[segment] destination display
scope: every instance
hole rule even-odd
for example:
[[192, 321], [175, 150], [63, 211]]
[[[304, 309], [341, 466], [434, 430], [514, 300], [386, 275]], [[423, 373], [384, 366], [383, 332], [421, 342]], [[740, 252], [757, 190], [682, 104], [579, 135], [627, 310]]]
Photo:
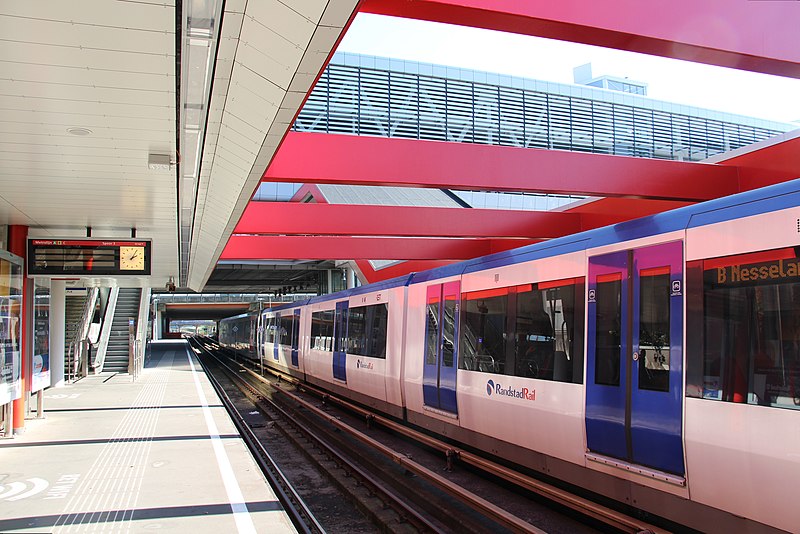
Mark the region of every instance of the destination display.
[[105, 275], [114, 276], [137, 275], [151, 275], [151, 240], [59, 239], [28, 239], [28, 276], [45, 276], [49, 277], [72, 276], [92, 276]]

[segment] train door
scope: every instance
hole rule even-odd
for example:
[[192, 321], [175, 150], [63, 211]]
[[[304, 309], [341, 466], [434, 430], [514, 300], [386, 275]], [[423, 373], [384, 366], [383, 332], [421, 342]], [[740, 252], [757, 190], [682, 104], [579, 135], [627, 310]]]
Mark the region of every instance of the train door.
[[346, 344], [347, 336], [347, 313], [349, 305], [347, 301], [336, 303], [334, 322], [334, 340], [333, 363], [333, 378], [346, 382], [346, 354], [347, 348]]
[[592, 452], [681, 476], [685, 473], [682, 448], [683, 286], [682, 241], [589, 257], [588, 322], [586, 412], [587, 447]]
[[423, 375], [423, 399], [426, 406], [457, 414], [456, 390], [458, 323], [459, 312], [460, 282], [443, 283], [427, 287], [426, 312], [425, 348]]
[[259, 360], [263, 360], [263, 352], [264, 330], [264, 321], [263, 315], [259, 312], [256, 316], [257, 333], [256, 338], [256, 344], [255, 351]]
[[279, 347], [282, 340], [281, 329], [281, 325], [280, 314], [276, 313], [274, 317], [275, 332], [273, 338], [273, 359], [277, 361], [279, 358]]
[[299, 338], [300, 316], [300, 309], [295, 309], [292, 323], [291, 344], [291, 364], [295, 367], [299, 367]]

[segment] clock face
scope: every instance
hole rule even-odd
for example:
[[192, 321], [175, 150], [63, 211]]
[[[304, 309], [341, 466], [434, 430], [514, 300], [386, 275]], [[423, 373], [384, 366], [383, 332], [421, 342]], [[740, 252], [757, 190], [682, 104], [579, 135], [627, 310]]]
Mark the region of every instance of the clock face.
[[144, 270], [145, 266], [145, 248], [140, 246], [120, 246], [120, 270]]

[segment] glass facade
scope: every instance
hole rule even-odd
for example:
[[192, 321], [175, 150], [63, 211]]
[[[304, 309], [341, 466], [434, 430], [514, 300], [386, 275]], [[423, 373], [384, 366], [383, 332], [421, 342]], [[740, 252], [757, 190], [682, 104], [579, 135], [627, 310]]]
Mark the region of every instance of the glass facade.
[[21, 260], [0, 250], [0, 365], [0, 406], [20, 397], [21, 393], [20, 377], [21, 369], [21, 353], [22, 339], [21, 335], [22, 315], [22, 303], [23, 269]]
[[50, 283], [48, 279], [36, 279], [34, 283], [34, 348], [31, 387], [31, 391], [35, 392], [50, 386], [51, 382], [49, 353], [50, 311]]

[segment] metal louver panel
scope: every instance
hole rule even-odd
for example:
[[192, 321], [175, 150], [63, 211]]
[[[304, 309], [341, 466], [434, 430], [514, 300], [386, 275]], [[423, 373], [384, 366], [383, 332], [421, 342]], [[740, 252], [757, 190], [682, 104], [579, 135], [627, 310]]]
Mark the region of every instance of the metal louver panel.
[[653, 158], [697, 161], [765, 139], [783, 132], [697, 116], [668, 112], [644, 107], [501, 85], [496, 85], [443, 77], [331, 63], [325, 70], [294, 124], [294, 130], [500, 145], [533, 148], [546, 148]]

